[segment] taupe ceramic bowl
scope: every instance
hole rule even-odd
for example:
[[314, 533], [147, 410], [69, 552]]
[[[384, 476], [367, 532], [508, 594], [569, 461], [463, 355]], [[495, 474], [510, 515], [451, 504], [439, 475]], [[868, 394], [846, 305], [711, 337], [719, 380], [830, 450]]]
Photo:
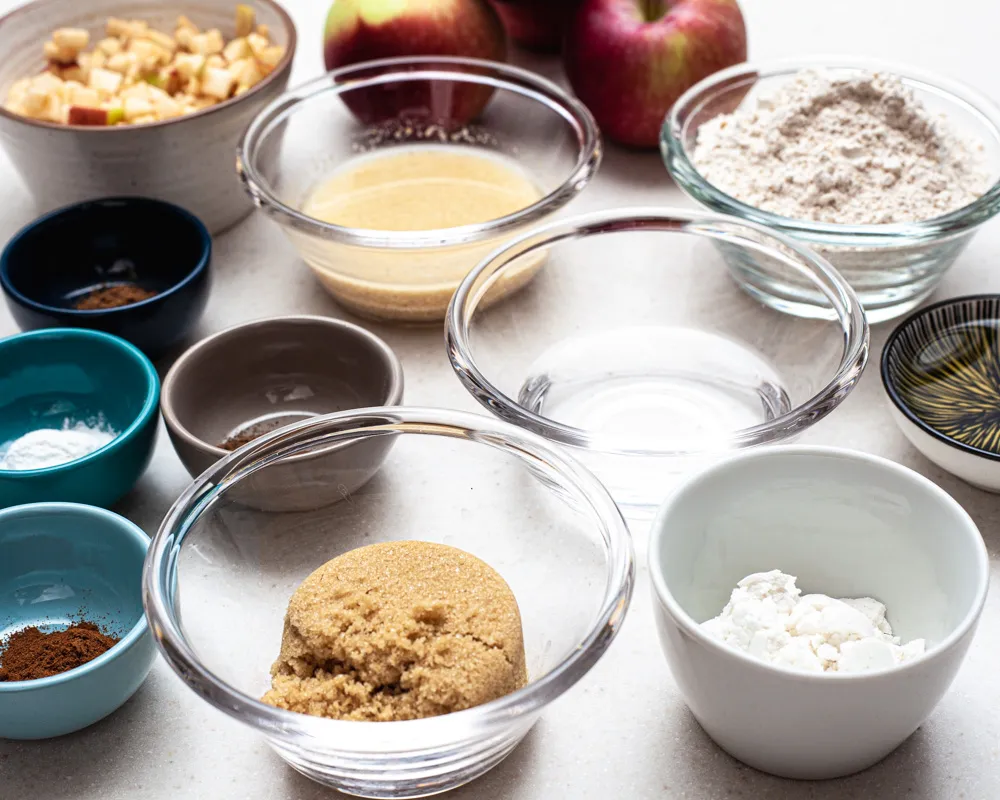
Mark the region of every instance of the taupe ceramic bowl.
[[[392, 350], [378, 337], [351, 323], [320, 316], [285, 316], [249, 322], [219, 332], [192, 346], [177, 360], [163, 381], [160, 406], [172, 443], [183, 464], [193, 477], [199, 476], [231, 451], [220, 444], [258, 435], [329, 413], [364, 407], [399, 405], [403, 392], [402, 366]], [[350, 444], [331, 446], [281, 458], [281, 463], [252, 476], [238, 498], [243, 504], [267, 511], [289, 511], [317, 509], [347, 497], [376, 474], [395, 437], [376, 437]]]
[[172, 32], [178, 14], [185, 14], [201, 27], [218, 27], [228, 39], [234, 34], [236, 0], [184, 0], [178, 3], [158, 0], [36, 0], [0, 18], [0, 140], [35, 201], [40, 213], [84, 200], [110, 196], [141, 195], [174, 203], [196, 214], [214, 234], [234, 224], [253, 210], [235, 172], [235, 151], [243, 131], [258, 112], [286, 89], [296, 44], [296, 32], [290, 16], [273, 0], [252, 0], [259, 22], [269, 25], [272, 42], [286, 47], [285, 57], [267, 78], [243, 95], [197, 113], [164, 122], [135, 126], [106, 127], [63, 125], [27, 119], [1, 108], [9, 87], [17, 79], [39, 72], [46, 65], [41, 46], [58, 27], [82, 27], [100, 39], [108, 16], [143, 19], [159, 30]]

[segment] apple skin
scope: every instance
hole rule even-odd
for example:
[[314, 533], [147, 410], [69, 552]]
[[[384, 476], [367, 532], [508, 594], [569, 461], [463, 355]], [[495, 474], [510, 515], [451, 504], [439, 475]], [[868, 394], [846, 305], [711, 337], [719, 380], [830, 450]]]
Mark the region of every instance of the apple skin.
[[561, 50], [564, 37], [581, 0], [490, 0], [502, 19], [511, 39], [526, 49], [544, 53], [556, 53]]
[[[641, 3], [637, 0], [585, 0], [567, 35], [564, 58], [567, 75], [577, 96], [588, 107], [606, 135], [618, 143], [639, 148], [656, 147], [663, 120], [680, 95], [697, 82], [715, 72], [747, 60], [747, 36], [744, 20], [736, 0], [676, 0]], [[659, 6], [666, 11], [654, 21], [648, 21], [643, 6]]]
[[[327, 70], [381, 58], [432, 55], [462, 56], [499, 61], [506, 60], [506, 37], [502, 22], [487, 0], [334, 0], [326, 21], [324, 37], [324, 62]], [[414, 81], [348, 91], [341, 96], [362, 123], [371, 124], [405, 116], [409, 120], [422, 118], [429, 122], [453, 127], [465, 124], [480, 113], [492, 95], [492, 88], [458, 84], [448, 93], [440, 83]]]

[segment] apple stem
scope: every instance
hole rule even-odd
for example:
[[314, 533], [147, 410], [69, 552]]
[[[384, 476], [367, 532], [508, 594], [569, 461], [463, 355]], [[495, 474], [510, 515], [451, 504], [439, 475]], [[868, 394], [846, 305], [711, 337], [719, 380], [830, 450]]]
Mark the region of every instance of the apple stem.
[[664, 14], [666, 10], [666, 5], [665, 0], [640, 0], [640, 5], [643, 17], [646, 22], [654, 22], [660, 19]]

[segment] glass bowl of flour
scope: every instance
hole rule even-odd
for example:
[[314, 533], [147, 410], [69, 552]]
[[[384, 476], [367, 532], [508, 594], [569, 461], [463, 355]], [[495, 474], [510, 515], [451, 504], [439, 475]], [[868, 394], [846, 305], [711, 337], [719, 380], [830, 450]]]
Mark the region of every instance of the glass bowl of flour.
[[[696, 85], [678, 100], [662, 128], [661, 148], [668, 171], [683, 191], [707, 208], [768, 226], [805, 243], [831, 262], [855, 289], [871, 323], [887, 320], [907, 312], [928, 296], [967, 246], [976, 230], [1000, 209], [1000, 109], [982, 95], [958, 83], [907, 67], [866, 59], [844, 58], [745, 64], [721, 71]], [[732, 251], [725, 253], [734, 277], [750, 293], [769, 306], [800, 316], [820, 317], [828, 312], [822, 298], [800, 279]]]

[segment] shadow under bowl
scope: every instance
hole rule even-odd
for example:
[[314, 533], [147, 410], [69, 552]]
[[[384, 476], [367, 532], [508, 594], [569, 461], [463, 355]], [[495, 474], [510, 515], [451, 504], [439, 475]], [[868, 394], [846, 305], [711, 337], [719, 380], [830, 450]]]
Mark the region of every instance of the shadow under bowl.
[[[681, 96], [664, 122], [661, 133], [661, 152], [669, 174], [687, 195], [710, 210], [761, 224], [804, 244], [832, 263], [856, 292], [872, 325], [910, 312], [933, 291], [980, 228], [1000, 211], [1000, 106], [963, 84], [911, 67], [873, 59], [844, 56], [740, 64], [707, 77]], [[853, 79], [874, 72], [895, 75], [932, 116], [943, 116], [960, 137], [982, 145], [983, 167], [991, 181], [982, 195], [967, 206], [929, 220], [888, 224], [848, 225], [789, 218], [745, 204], [708, 181], [695, 165], [693, 157], [701, 125], [769, 95], [804, 71], [817, 69], [838, 79]], [[733, 277], [744, 289], [768, 305], [791, 314], [814, 317], [823, 312], [824, 300], [809, 284], [788, 271], [772, 269], [729, 252]]]
[[910, 316], [895, 329], [882, 350], [881, 375], [893, 417], [908, 440], [927, 458], [942, 468], [971, 484], [987, 491], [1000, 492], [1000, 295], [979, 295], [949, 299], [923, 309]]
[[[202, 222], [185, 210], [165, 202], [144, 198], [108, 198], [73, 205], [43, 216], [16, 233], [0, 255], [0, 285], [15, 321], [25, 330], [53, 327], [78, 327], [104, 331], [125, 338], [154, 359], [186, 336], [201, 316], [207, 302], [210, 286], [211, 237]], [[154, 293], [152, 297], [130, 304], [84, 311], [76, 307], [95, 292], [116, 287], [136, 287]]]
[[81, 458], [54, 466], [28, 470], [0, 469], [0, 508], [33, 502], [64, 501], [108, 507], [128, 492], [143, 474], [151, 458], [157, 431], [160, 384], [154, 366], [137, 348], [121, 339], [102, 332], [78, 329], [51, 329], [20, 334], [0, 340], [0, 454], [6, 451], [7, 445], [32, 430], [104, 422], [118, 435], [109, 443]]
[[[650, 531], [649, 558], [655, 621], [666, 659], [689, 708], [712, 739], [733, 756], [756, 769], [784, 777], [812, 780], [839, 777], [867, 768], [891, 753], [928, 718], [954, 679], [972, 641], [986, 598], [989, 580], [989, 555], [975, 523], [956, 501], [928, 479], [889, 460], [835, 448], [780, 446], [742, 454], [705, 470], [685, 484], [663, 505]], [[886, 605], [888, 623], [903, 642], [924, 637], [928, 652], [899, 666], [865, 672], [806, 672], [765, 662], [708, 634], [700, 624], [720, 614], [737, 582], [748, 575], [777, 569], [797, 577], [800, 590], [840, 598], [872, 597]], [[762, 708], [783, 721], [761, 736]]]
[[[279, 428], [326, 414], [362, 407], [398, 405], [403, 396], [403, 372], [397, 356], [379, 337], [349, 322], [318, 316], [286, 316], [253, 321], [224, 330], [197, 343], [177, 360], [164, 380], [161, 408], [173, 446], [192, 477], [197, 477], [238, 446]], [[247, 505], [273, 511], [308, 510], [347, 498], [375, 474], [393, 443], [389, 437], [349, 445], [324, 448], [284, 459], [283, 463], [250, 479], [234, 491]]]
[[113, 513], [90, 506], [66, 503], [37, 503], [0, 511], [0, 661], [3, 640], [17, 631], [34, 626], [48, 633], [83, 620], [96, 623], [103, 631], [121, 640], [115, 646], [91, 661], [63, 673], [37, 680], [0, 682], [0, 739], [40, 739], [63, 735], [91, 725], [115, 711], [139, 688], [155, 660], [156, 650], [148, 628], [141, 601], [141, 575], [149, 538], [136, 525]]

